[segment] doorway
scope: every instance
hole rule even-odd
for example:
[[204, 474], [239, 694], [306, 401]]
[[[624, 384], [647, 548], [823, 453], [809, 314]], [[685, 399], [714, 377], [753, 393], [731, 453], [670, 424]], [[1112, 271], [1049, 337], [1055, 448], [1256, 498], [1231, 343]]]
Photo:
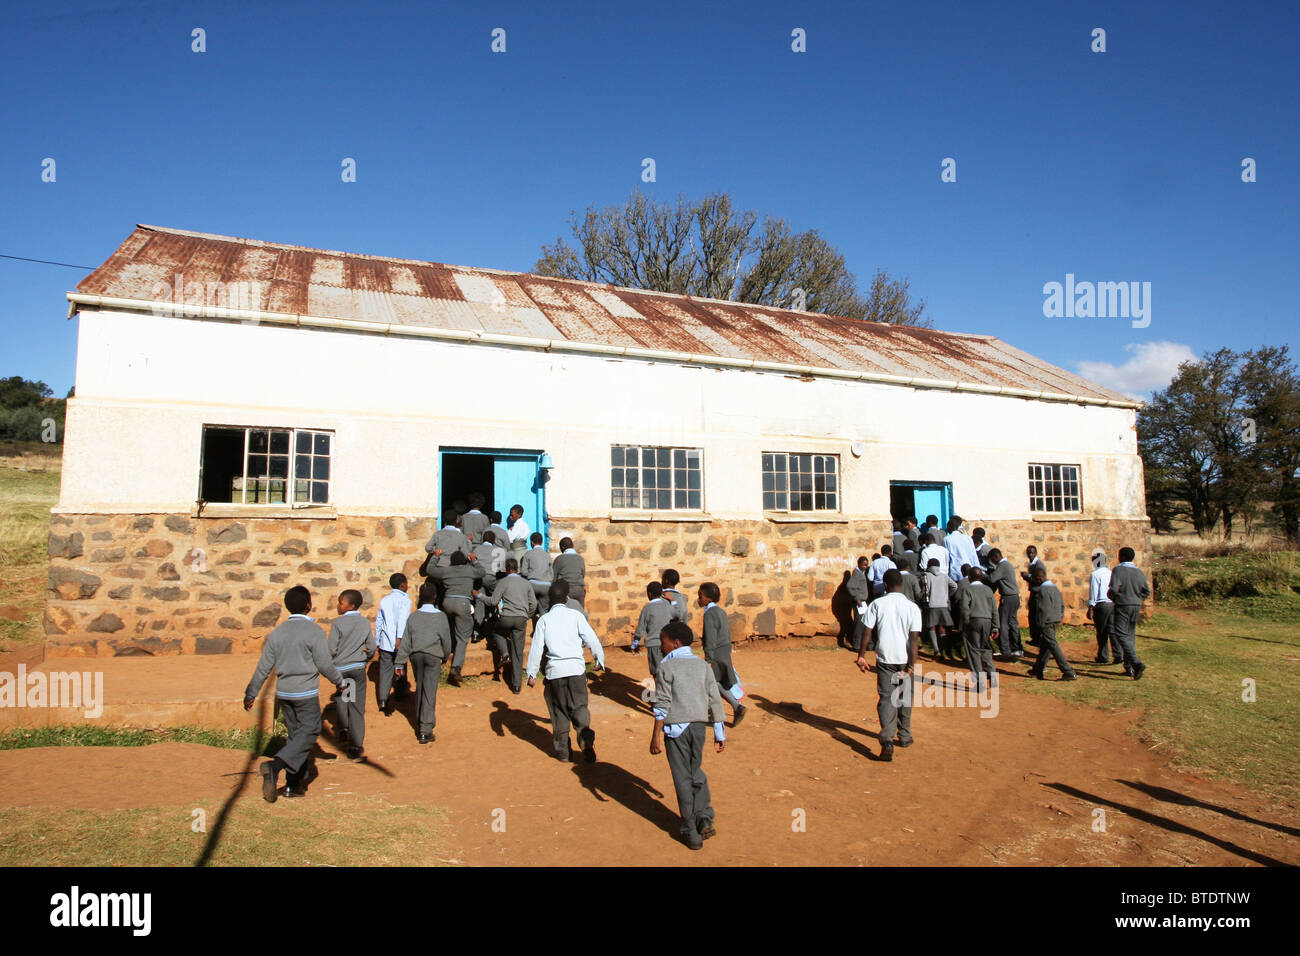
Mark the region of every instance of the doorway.
[[912, 481], [890, 481], [890, 513], [893, 520], [901, 522], [914, 515], [923, 524], [928, 515], [934, 514], [942, 528], [954, 512], [952, 487], [951, 483]]
[[549, 546], [548, 524], [545, 507], [545, 488], [546, 472], [541, 466], [543, 452], [534, 450], [474, 448], [449, 448], [440, 451], [439, 486], [439, 517], [449, 509], [464, 510], [472, 493], [481, 493], [485, 498], [484, 514], [495, 510], [501, 512], [503, 522], [507, 521], [510, 508], [518, 503], [524, 510], [524, 520], [531, 531], [542, 533], [545, 546]]

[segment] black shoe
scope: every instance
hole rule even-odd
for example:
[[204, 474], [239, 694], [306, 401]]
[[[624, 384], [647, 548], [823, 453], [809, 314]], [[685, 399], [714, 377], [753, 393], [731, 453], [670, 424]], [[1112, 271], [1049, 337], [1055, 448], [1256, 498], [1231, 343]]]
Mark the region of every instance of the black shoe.
[[1063, 681], [1073, 681], [1077, 680], [1077, 676], [1074, 672], [1064, 675], [1058, 680]]
[[681, 839], [690, 850], [700, 850], [703, 846], [703, 839], [699, 833], [695, 832], [682, 835]]
[[287, 799], [304, 797], [306, 794], [304, 789], [296, 789], [287, 785], [279, 795]]
[[391, 716], [392, 712], [391, 699], [379, 703], [379, 710], [385, 717]]
[[748, 709], [746, 705], [738, 705], [735, 711], [733, 719], [733, 728], [739, 724], [745, 717]]
[[699, 828], [699, 834], [702, 840], [706, 840], [716, 836], [717, 830], [712, 822], [708, 822]]
[[363, 748], [353, 745], [348, 747], [347, 752], [348, 759], [355, 762], [363, 760]]
[[462, 680], [460, 670], [461, 669], [453, 667], [450, 671], [448, 677], [448, 682], [450, 685], [459, 687], [462, 686]]
[[346, 746], [350, 743], [349, 733], [347, 729], [340, 728], [337, 733], [337, 739], [340, 744]]
[[420, 733], [417, 736], [417, 742], [422, 745], [430, 743], [433, 739], [432, 734]]
[[1146, 669], [1146, 664], [1138, 664], [1132, 671], [1132, 679], [1136, 681], [1141, 679]]
[[1112, 663], [1110, 659], [1106, 658], [1096, 657], [1094, 659], [1094, 663], [1102, 665], [1109, 665]]
[[1039, 680], [1045, 680], [1045, 676], [1043, 672], [1035, 668], [1031, 668], [1028, 673], [1028, 675], [1032, 676]]
[[880, 756], [880, 760], [886, 762], [892, 761], [894, 752], [894, 744], [882, 747]]
[[500, 682], [502, 680], [500, 670], [494, 672], [492, 677], [492, 681], [496, 682]]
[[895, 738], [893, 745], [900, 748], [905, 748], [911, 746], [914, 741], [910, 740], [904, 743], [901, 739]]
[[260, 767], [262, 778], [262, 794], [264, 799], [271, 804], [277, 801], [277, 780], [278, 772], [275, 768], [273, 759], [262, 763]]

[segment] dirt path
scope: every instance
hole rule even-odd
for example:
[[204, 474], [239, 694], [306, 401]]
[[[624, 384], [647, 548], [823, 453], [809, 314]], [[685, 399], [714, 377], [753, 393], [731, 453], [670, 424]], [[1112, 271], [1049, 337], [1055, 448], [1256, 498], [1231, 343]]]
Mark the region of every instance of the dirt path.
[[[666, 759], [648, 755], [649, 717], [638, 697], [645, 659], [611, 649], [612, 672], [592, 682], [592, 709], [599, 761], [594, 765], [560, 763], [550, 755], [550, 731], [540, 686], [515, 698], [502, 683], [441, 690], [436, 743], [417, 746], [407, 713], [368, 715], [368, 766], [324, 759], [309, 799], [327, 800], [340, 793], [373, 795], [395, 804], [416, 803], [447, 807], [453, 856], [468, 864], [588, 864], [865, 865], [952, 864], [1232, 865], [1300, 863], [1300, 811], [1230, 784], [1179, 775], [1128, 731], [1137, 714], [1115, 716], [1017, 690], [1019, 674], [1004, 676], [998, 717], [985, 720], [976, 709], [917, 707], [912, 724], [917, 743], [886, 764], [876, 759], [875, 677], [858, 673], [848, 652], [800, 643], [737, 649], [736, 661], [750, 695], [750, 717], [730, 735], [726, 753], [705, 756], [720, 835], [695, 854], [675, 842], [676, 806]], [[0, 805], [111, 808], [186, 805], [225, 799], [244, 764], [244, 754], [191, 745], [166, 744], [143, 748], [61, 748], [0, 752]], [[1105, 811], [1105, 832], [1093, 831], [1098, 809]], [[338, 753], [326, 736], [321, 748]]]

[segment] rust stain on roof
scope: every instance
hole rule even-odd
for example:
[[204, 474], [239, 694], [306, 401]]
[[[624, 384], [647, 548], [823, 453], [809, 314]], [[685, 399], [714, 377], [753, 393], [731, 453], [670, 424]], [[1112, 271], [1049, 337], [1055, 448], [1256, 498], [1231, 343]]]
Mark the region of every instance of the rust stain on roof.
[[1055, 392], [1096, 400], [1132, 401], [1126, 397], [1043, 361], [993, 337], [897, 326], [734, 302], [727, 302], [487, 269], [333, 251], [140, 225], [101, 266], [76, 287], [82, 293], [148, 301], [173, 293], [177, 283], [248, 283], [253, 309], [366, 322], [493, 333], [789, 364], [821, 369], [864, 372]]

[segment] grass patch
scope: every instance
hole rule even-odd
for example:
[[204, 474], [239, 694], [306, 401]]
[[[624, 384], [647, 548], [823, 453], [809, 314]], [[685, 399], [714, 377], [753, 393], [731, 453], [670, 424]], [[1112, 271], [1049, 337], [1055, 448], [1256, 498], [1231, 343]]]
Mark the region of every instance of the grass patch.
[[[227, 818], [211, 866], [434, 866], [460, 863], [443, 850], [448, 840], [444, 810], [420, 805], [393, 805], [379, 798], [328, 794], [317, 784], [305, 799], [265, 804], [255, 780], [249, 782]], [[214, 828], [221, 806], [216, 800], [209, 805], [104, 811], [78, 809], [0, 808], [0, 866], [192, 866], [201, 854], [210, 834], [193, 830], [196, 808], [206, 812], [206, 830]]]
[[[1181, 771], [1230, 779], [1261, 792], [1292, 800], [1300, 798], [1300, 749], [1294, 744], [1294, 716], [1300, 709], [1300, 641], [1292, 617], [1249, 616], [1209, 607], [1192, 611], [1182, 608], [1163, 609], [1138, 626], [1138, 650], [1149, 671], [1139, 683], [1127, 678], [1118, 667], [1090, 664], [1096, 649], [1094, 632], [1088, 627], [1063, 627], [1059, 636], [1081, 679], [1073, 683], [1028, 680], [1017, 684], [1031, 693], [1049, 694], [1112, 711], [1142, 710], [1137, 732], [1150, 747], [1171, 756], [1174, 766]], [[1243, 680], [1254, 680], [1256, 700], [1243, 702]]]
[[45, 639], [41, 625], [47, 580], [50, 509], [58, 502], [60, 475], [58, 459], [38, 458], [30, 460], [9, 458], [0, 463], [0, 568], [7, 586], [0, 608], [0, 653], [20, 644], [39, 643]]
[[139, 747], [162, 742], [192, 743], [221, 748], [271, 755], [283, 745], [287, 733], [282, 719], [277, 717], [275, 729], [270, 735], [259, 728], [221, 730], [202, 727], [170, 727], [151, 729], [89, 725], [65, 725], [42, 727], [19, 727], [0, 730], [0, 751], [44, 747]]

